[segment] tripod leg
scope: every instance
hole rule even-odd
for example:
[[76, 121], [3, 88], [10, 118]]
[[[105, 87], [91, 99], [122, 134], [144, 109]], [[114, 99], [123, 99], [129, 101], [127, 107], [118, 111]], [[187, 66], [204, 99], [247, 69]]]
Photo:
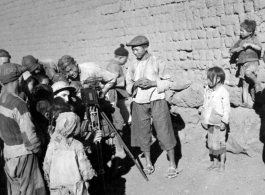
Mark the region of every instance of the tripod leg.
[[102, 117], [106, 120], [108, 124], [111, 128], [116, 134], [117, 138], [118, 138], [121, 144], [124, 148], [126, 152], [127, 152], [129, 156], [133, 161], [142, 175], [145, 179], [147, 181], [149, 181], [146, 175], [142, 169], [141, 168], [137, 161], [136, 161], [134, 157], [126, 145], [123, 141], [120, 135], [115, 127], [108, 118], [104, 112], [100, 110], [100, 113]]

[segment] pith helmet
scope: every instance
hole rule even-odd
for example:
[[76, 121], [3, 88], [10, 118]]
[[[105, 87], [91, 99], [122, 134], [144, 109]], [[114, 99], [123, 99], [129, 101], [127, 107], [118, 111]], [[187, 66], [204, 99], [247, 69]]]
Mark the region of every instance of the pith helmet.
[[54, 94], [55, 95], [60, 92], [64, 90], [69, 90], [70, 92], [75, 91], [75, 88], [69, 85], [69, 83], [64, 81], [59, 81], [55, 83], [52, 85], [53, 92]]
[[128, 46], [138, 46], [145, 45], [149, 45], [149, 39], [148, 41], [147, 37], [140, 35], [135, 37], [130, 41], [130, 42], [125, 45]]

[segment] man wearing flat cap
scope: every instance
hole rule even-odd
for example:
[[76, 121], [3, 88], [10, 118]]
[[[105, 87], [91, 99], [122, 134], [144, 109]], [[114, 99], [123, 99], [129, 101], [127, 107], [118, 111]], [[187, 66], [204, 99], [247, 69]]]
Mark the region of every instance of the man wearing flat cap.
[[174, 149], [176, 145], [176, 139], [174, 133], [169, 110], [165, 97], [165, 91], [169, 89], [173, 83], [169, 75], [165, 73], [165, 62], [160, 58], [148, 53], [149, 40], [144, 36], [141, 35], [134, 38], [126, 45], [132, 47], [132, 52], [136, 57], [136, 61], [129, 65], [126, 78], [126, 88], [129, 94], [131, 94], [133, 98], [132, 111], [131, 134], [131, 143], [133, 147], [140, 147], [141, 151], [143, 151], [145, 155], [146, 163], [144, 170], [147, 174], [152, 174], [155, 169], [151, 161], [150, 150], [152, 133], [151, 126], [151, 121], [153, 121], [159, 143], [162, 149], [167, 151], [170, 163], [166, 177], [169, 178], [173, 178], [177, 176], [178, 172], [175, 160], [175, 154]]
[[9, 52], [5, 51], [7, 50], [1, 49], [0, 50], [0, 65], [7, 63], [11, 62], [10, 61], [11, 56], [10, 56]]
[[0, 135], [4, 143], [5, 170], [7, 178], [7, 185], [9, 194], [19, 194], [23, 195], [32, 194], [45, 195], [46, 193], [43, 179], [39, 167], [37, 154], [39, 154], [41, 144], [38, 138], [26, 103], [18, 96], [19, 84], [18, 78], [26, 71], [26, 68], [20, 65], [11, 63], [6, 63], [0, 66], [0, 81], [4, 87], [0, 97]]

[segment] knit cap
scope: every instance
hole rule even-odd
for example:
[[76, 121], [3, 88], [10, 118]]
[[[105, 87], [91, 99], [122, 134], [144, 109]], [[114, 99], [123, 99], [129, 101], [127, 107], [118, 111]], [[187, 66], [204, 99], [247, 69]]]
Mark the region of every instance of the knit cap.
[[254, 32], [256, 29], [256, 22], [253, 20], [248, 20], [246, 19], [245, 21], [240, 24], [240, 26], [244, 28], [247, 32]]
[[129, 54], [128, 50], [126, 50], [124, 44], [120, 44], [120, 47], [115, 50], [114, 54], [120, 56], [128, 56]]

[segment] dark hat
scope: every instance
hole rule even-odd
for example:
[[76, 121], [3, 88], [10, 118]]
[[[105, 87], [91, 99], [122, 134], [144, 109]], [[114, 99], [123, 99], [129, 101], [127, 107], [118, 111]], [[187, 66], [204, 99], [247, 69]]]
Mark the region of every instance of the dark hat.
[[140, 35], [138, 36], [137, 36], [130, 41], [130, 42], [125, 45], [128, 46], [138, 46], [145, 45], [149, 45], [149, 39], [148, 41], [147, 37]]
[[26, 67], [27, 69], [30, 73], [37, 69], [41, 64], [39, 63], [37, 59], [36, 59], [31, 55], [26, 55], [28, 56], [24, 56], [22, 60], [22, 66]]
[[15, 81], [16, 80], [26, 71], [26, 68], [20, 65], [13, 63], [6, 63], [0, 66], [0, 81], [3, 85], [4, 84]]
[[6, 57], [11, 58], [11, 56], [10, 56], [9, 52], [5, 51], [7, 50], [1, 49], [0, 50], [0, 57]]
[[114, 54], [120, 56], [128, 56], [129, 54], [128, 50], [126, 50], [124, 44], [120, 44], [120, 47], [115, 50]]
[[245, 21], [240, 24], [240, 26], [244, 28], [247, 32], [254, 32], [256, 29], [256, 22], [253, 20], [248, 20], [246, 19]]

